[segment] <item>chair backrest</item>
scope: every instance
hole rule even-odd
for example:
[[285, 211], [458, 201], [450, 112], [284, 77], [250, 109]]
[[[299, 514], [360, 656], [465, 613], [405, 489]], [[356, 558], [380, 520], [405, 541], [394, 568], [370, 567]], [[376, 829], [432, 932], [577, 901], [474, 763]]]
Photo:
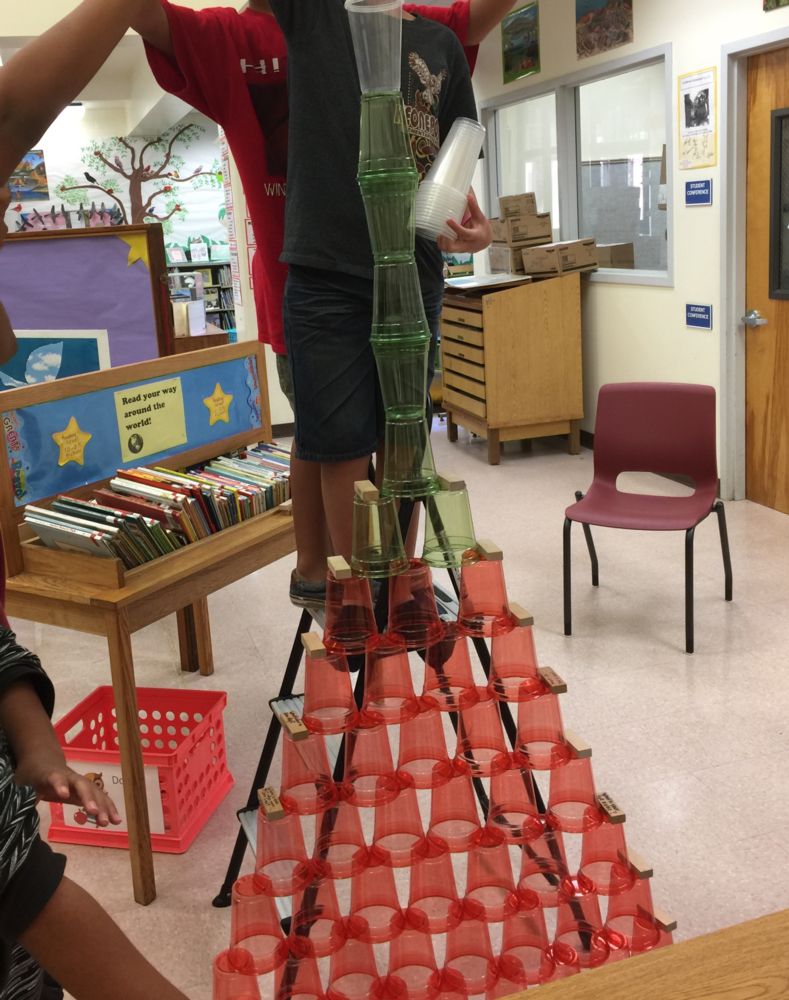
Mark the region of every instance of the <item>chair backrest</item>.
[[697, 489], [717, 486], [716, 429], [716, 396], [714, 388], [706, 385], [658, 382], [604, 384], [599, 391], [594, 446], [594, 480], [612, 481], [615, 486], [617, 475], [623, 472], [648, 472], [689, 476]]

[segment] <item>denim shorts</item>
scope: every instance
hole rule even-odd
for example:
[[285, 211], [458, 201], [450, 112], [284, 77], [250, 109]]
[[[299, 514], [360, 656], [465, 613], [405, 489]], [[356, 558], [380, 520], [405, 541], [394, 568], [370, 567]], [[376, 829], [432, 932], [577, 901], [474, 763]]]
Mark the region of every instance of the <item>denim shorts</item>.
[[[338, 272], [290, 265], [286, 287], [284, 305], [284, 334], [292, 374], [295, 403], [295, 439], [297, 456], [307, 461], [340, 462], [371, 455], [383, 439], [385, 426], [383, 405], [374, 356], [370, 340], [373, 305], [373, 284], [371, 280]], [[428, 297], [424, 307], [432, 335], [429, 366], [432, 375], [441, 298], [440, 292]]]

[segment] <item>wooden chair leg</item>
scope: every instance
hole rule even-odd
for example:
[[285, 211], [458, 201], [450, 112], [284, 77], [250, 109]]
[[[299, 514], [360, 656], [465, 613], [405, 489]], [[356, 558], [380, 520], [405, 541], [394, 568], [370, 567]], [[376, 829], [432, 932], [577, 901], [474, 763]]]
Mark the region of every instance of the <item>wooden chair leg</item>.
[[139, 728], [138, 711], [130, 632], [122, 615], [108, 614], [106, 625], [120, 752], [124, 799], [126, 811], [134, 898], [139, 904], [148, 905], [156, 898], [156, 890], [144, 772]]
[[694, 652], [694, 559], [693, 547], [695, 528], [691, 528], [686, 531], [685, 546], [685, 618], [686, 652], [690, 654]]
[[210, 624], [207, 598], [204, 597], [176, 612], [181, 666], [182, 671], [189, 672], [199, 671], [202, 676], [211, 676], [214, 671]]
[[572, 634], [571, 580], [571, 537], [572, 521], [565, 517], [563, 533], [563, 573], [564, 615], [564, 633], [567, 637]]
[[725, 601], [732, 601], [733, 597], [733, 578], [729, 545], [724, 505], [722, 501], [718, 500], [713, 506], [713, 509], [717, 515], [724, 568], [725, 580]]

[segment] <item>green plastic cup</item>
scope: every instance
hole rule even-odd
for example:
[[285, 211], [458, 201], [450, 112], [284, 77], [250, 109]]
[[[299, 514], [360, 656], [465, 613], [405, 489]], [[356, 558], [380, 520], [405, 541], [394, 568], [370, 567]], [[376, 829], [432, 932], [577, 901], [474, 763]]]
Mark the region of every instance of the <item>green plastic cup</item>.
[[414, 207], [418, 178], [415, 168], [370, 174], [358, 178], [364, 204], [374, 261], [384, 263], [388, 261], [408, 262], [413, 260], [415, 241], [415, 224]]
[[359, 178], [371, 173], [397, 171], [409, 169], [417, 173], [405, 118], [405, 110], [401, 91], [391, 93], [363, 94], [361, 101], [360, 132], [360, 149], [358, 171]]
[[429, 340], [430, 332], [425, 315], [416, 263], [412, 258], [407, 261], [376, 265], [374, 274], [373, 320], [371, 338], [373, 344], [398, 341], [411, 342], [418, 338]]
[[468, 550], [476, 547], [476, 541], [467, 488], [450, 490], [442, 490], [427, 497], [425, 503], [425, 536], [422, 559], [433, 568], [461, 568], [463, 555]]
[[403, 498], [416, 499], [436, 493], [439, 486], [430, 440], [428, 425], [423, 413], [419, 419], [387, 420], [385, 431], [384, 471], [382, 492], [386, 495]]
[[421, 338], [410, 342], [374, 342], [373, 349], [377, 366], [386, 419], [412, 420], [418, 419], [424, 414], [427, 397], [427, 373], [429, 341]]
[[357, 493], [354, 497], [351, 569], [355, 575], [376, 579], [386, 578], [403, 572], [409, 564], [405, 551], [394, 500], [392, 496], [380, 496], [364, 500]]

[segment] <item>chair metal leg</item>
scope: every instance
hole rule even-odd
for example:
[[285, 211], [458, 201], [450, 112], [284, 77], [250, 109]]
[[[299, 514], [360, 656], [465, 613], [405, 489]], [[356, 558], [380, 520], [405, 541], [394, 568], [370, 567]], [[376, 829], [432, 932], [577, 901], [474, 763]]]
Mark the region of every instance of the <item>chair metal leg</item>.
[[572, 634], [571, 581], [571, 536], [572, 522], [569, 518], [565, 518], [563, 532], [563, 578], [564, 600], [564, 633], [567, 637]]
[[713, 505], [713, 509], [717, 515], [724, 568], [725, 578], [725, 601], [732, 601], [733, 597], [733, 578], [724, 504], [719, 500]]
[[695, 527], [686, 530], [685, 547], [685, 612], [686, 652], [690, 654], [694, 652], [694, 614], [693, 547]]
[[[597, 556], [590, 525], [582, 523], [582, 527], [591, 563], [592, 581], [592, 585], [596, 587], [599, 586], [599, 572]], [[583, 499], [584, 495], [582, 491], [575, 491], [575, 497], [577, 502]]]

